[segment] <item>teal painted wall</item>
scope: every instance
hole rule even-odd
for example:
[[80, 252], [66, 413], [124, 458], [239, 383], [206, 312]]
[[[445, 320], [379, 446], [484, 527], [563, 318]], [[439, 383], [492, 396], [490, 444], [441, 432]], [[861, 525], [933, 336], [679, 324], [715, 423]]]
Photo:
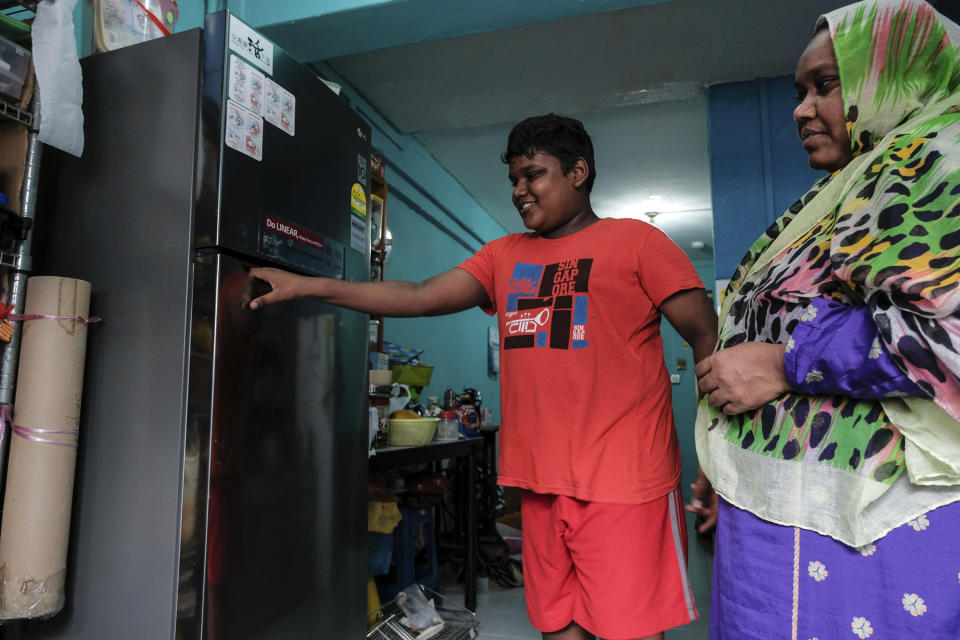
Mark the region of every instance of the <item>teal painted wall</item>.
[[665, 0], [525, 0], [487, 0], [483, 3], [464, 0], [282, 0], [182, 0], [181, 11], [187, 10], [186, 4], [206, 6], [207, 11], [228, 8], [249, 24], [283, 46], [287, 52], [300, 61], [319, 61], [350, 54], [492, 30], [660, 2]]
[[[321, 76], [341, 84], [343, 94], [354, 108], [372, 126], [372, 144], [385, 158], [388, 189], [386, 205], [388, 225], [394, 237], [391, 257], [385, 268], [386, 278], [398, 280], [419, 281], [454, 267], [486, 243], [507, 233], [417, 141], [396, 131], [348, 85], [329, 68], [321, 64], [314, 67]], [[424, 389], [423, 396], [442, 396], [444, 389], [474, 387], [482, 393], [484, 407], [494, 410], [494, 420], [499, 422], [499, 381], [487, 375], [487, 331], [496, 321], [477, 308], [456, 314], [432, 318], [388, 319], [384, 321], [384, 339], [408, 347], [425, 350], [420, 359], [435, 367], [430, 386]], [[504, 168], [504, 197], [509, 198], [509, 187]]]
[[[670, 374], [677, 374], [681, 377], [679, 384], [672, 384], [672, 402], [674, 418], [680, 444], [683, 468], [682, 472], [681, 487], [686, 501], [690, 498], [690, 485], [696, 479], [698, 463], [695, 449], [694, 428], [697, 401], [696, 392], [696, 381], [692, 349], [664, 318], [661, 322], [661, 330], [664, 352], [664, 359]], [[713, 291], [715, 275], [713, 261], [695, 261], [693, 265], [708, 291]], [[685, 359], [687, 368], [681, 370], [677, 363], [678, 359]]]

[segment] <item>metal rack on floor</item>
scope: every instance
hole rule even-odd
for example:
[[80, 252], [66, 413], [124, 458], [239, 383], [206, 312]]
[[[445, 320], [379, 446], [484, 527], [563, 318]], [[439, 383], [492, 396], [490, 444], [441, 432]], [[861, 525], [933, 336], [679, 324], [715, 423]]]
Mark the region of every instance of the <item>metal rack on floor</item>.
[[369, 640], [428, 640], [472, 640], [477, 637], [479, 623], [476, 614], [463, 607], [453, 603], [447, 598], [420, 586], [428, 599], [432, 600], [435, 608], [444, 622], [443, 628], [433, 632], [426, 630], [420, 632], [414, 631], [404, 623], [404, 614], [396, 599], [386, 604], [373, 614], [379, 623], [365, 636]]

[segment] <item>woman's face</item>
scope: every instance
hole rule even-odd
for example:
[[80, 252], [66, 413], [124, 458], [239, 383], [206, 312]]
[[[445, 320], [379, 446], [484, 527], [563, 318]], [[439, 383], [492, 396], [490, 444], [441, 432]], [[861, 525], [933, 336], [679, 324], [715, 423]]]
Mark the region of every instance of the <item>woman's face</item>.
[[793, 114], [803, 146], [809, 156], [809, 163], [812, 168], [833, 172], [843, 167], [852, 160], [852, 148], [845, 121], [845, 114], [838, 67], [828, 30], [824, 29], [817, 32], [799, 59], [795, 77], [795, 82], [799, 103]]

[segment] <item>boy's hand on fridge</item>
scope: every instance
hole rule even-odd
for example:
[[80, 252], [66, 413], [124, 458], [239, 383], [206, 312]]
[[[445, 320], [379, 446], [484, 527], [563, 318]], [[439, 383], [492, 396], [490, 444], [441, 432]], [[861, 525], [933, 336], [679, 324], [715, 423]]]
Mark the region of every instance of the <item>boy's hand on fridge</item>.
[[[302, 276], [284, 271], [279, 269], [258, 267], [250, 269], [249, 275], [253, 278], [269, 285], [270, 291], [252, 299], [249, 303], [249, 309], [256, 309], [274, 303], [297, 298], [303, 296], [303, 285], [307, 278]], [[254, 293], [260, 287], [254, 286]]]

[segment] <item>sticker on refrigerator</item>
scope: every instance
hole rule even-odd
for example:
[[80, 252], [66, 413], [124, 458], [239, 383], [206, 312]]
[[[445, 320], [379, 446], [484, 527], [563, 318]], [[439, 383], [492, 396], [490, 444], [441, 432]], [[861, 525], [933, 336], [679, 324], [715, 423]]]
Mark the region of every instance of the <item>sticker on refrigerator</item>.
[[230, 15], [229, 28], [229, 48], [243, 56], [268, 74], [273, 75], [273, 66], [274, 50], [273, 43], [232, 15]]
[[367, 208], [365, 193], [362, 185], [356, 182], [351, 189], [351, 211], [354, 215], [362, 218], [366, 218]]
[[352, 215], [350, 221], [351, 226], [350, 230], [351, 242], [351, 247], [360, 252], [366, 252], [370, 245], [368, 239], [366, 222]]
[[224, 134], [226, 146], [239, 151], [259, 161], [262, 160], [263, 120], [260, 116], [240, 105], [228, 99], [227, 103], [226, 116], [227, 120]]
[[230, 55], [229, 98], [235, 102], [249, 109], [259, 115], [263, 114], [264, 91], [266, 80], [264, 75], [236, 56]]
[[358, 153], [358, 174], [357, 179], [360, 184], [365, 185], [368, 183], [368, 167], [367, 158], [363, 155]]
[[264, 116], [267, 121], [292, 136], [295, 135], [295, 122], [296, 100], [294, 95], [267, 77], [264, 107]]
[[259, 253], [268, 258], [296, 266], [312, 273], [340, 279], [344, 278], [346, 248], [341, 244], [289, 220], [268, 213], [263, 216], [263, 222], [260, 232]]

